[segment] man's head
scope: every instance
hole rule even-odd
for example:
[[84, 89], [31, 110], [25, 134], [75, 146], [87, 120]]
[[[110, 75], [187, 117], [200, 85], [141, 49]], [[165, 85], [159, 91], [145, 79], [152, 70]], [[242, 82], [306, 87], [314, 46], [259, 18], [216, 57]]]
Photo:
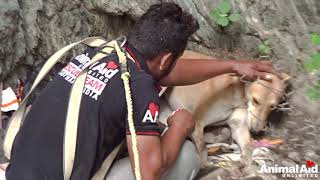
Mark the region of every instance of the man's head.
[[128, 41], [144, 56], [147, 61], [147, 63], [153, 77], [159, 80], [170, 72], [174, 66], [176, 61], [182, 54], [186, 47], [188, 39], [199, 27], [198, 22], [188, 13], [183, 11], [177, 4], [171, 3], [154, 4], [147, 10], [129, 32], [128, 37]]

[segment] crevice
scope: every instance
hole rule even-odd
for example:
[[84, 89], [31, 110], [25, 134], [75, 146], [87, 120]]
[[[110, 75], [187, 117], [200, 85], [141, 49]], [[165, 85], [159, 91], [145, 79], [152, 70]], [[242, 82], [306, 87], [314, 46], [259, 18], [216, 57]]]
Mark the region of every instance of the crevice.
[[208, 19], [208, 17], [202, 14], [196, 3], [192, 0], [191, 1], [193, 4], [197, 12], [202, 18], [206, 20], [207, 24], [213, 29], [215, 29], [217, 28], [213, 26], [210, 21], [212, 20], [210, 19]]
[[18, 5], [21, 11], [22, 8], [23, 10], [23, 5], [22, 7], [23, 2], [22, 1], [24, 0], [17, 0]]

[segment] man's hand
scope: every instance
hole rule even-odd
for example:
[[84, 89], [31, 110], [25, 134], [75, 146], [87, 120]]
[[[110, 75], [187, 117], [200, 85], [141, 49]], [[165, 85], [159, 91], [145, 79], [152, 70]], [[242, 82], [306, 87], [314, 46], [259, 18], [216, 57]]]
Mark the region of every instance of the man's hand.
[[247, 80], [253, 80], [259, 78], [266, 80], [270, 80], [271, 77], [267, 77], [267, 73], [271, 73], [277, 75], [281, 78], [280, 74], [273, 67], [271, 62], [267, 61], [250, 61], [218, 60], [213, 57], [207, 56], [206, 55], [190, 51], [186, 51], [183, 55], [177, 62], [171, 73], [160, 81], [160, 85], [165, 86], [177, 86], [190, 85], [198, 83], [223, 74], [230, 73], [236, 73], [241, 76], [243, 76]]
[[249, 80], [254, 80], [258, 78], [266, 80], [271, 80], [271, 76], [267, 74], [269, 73], [274, 74], [280, 77], [281, 79], [280, 73], [277, 72], [270, 61], [234, 61], [233, 70], [239, 75], [244, 77], [244, 79]]
[[[162, 137], [155, 136], [141, 135], [137, 136], [138, 145], [138, 149], [140, 157], [140, 163], [141, 175], [143, 180], [159, 180], [164, 173], [173, 165], [180, 151], [182, 145], [185, 141], [186, 137], [191, 133], [194, 127], [194, 122], [191, 113], [185, 110], [178, 110], [173, 115], [168, 118], [168, 123], [169, 127]], [[127, 134], [127, 145], [132, 168], [134, 169], [134, 162], [132, 146], [131, 136]]]
[[184, 133], [186, 137], [190, 135], [192, 132], [194, 128], [195, 124], [194, 120], [192, 118], [192, 114], [186, 110], [182, 109], [177, 109], [179, 110], [174, 111], [173, 115], [169, 117], [168, 116], [167, 123], [169, 127], [173, 127], [179, 129]]

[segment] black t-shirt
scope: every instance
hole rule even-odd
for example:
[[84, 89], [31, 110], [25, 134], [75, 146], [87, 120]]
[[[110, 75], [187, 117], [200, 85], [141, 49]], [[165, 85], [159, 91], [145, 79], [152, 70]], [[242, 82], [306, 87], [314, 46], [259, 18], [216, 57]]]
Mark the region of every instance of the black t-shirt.
[[[76, 77], [85, 65], [96, 53], [97, 49], [89, 48], [82, 54], [77, 56], [65, 67], [56, 76], [54, 80], [45, 88], [36, 100], [26, 118], [14, 142], [11, 158], [11, 163], [8, 168], [6, 174], [7, 180], [63, 180], [63, 147], [65, 120], [67, 110], [70, 88]], [[92, 66], [90, 66], [86, 80], [81, 105], [78, 129], [77, 146], [74, 166], [71, 180], [89, 180], [99, 168], [106, 157], [125, 137], [129, 132], [127, 120], [127, 109], [123, 84], [121, 77], [120, 79], [119, 61], [117, 55], [113, 53]], [[131, 76], [130, 82], [131, 86], [134, 110], [134, 117], [136, 133], [142, 135], [160, 135], [159, 129], [156, 123], [159, 110], [159, 102], [157, 82], [152, 78], [146, 63], [141, 54], [137, 51], [128, 43], [126, 46], [127, 51], [134, 57], [135, 61], [128, 60], [128, 64]]]

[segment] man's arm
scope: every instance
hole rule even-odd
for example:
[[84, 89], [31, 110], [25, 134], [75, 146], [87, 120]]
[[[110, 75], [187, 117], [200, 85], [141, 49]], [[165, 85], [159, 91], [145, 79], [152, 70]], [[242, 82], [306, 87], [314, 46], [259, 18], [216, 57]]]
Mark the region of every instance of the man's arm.
[[[163, 174], [172, 166], [176, 159], [180, 150], [180, 149], [186, 138], [192, 131], [194, 124], [190, 113], [184, 110], [180, 110], [182, 111], [177, 112], [172, 116], [168, 120], [169, 128], [162, 137], [156, 136], [139, 135], [137, 136], [139, 156], [140, 156], [140, 165], [142, 180], [156, 180], [160, 179]], [[134, 169], [134, 164], [132, 146], [131, 136], [127, 134], [127, 143], [131, 165]]]
[[227, 73], [236, 73], [239, 75], [245, 75], [249, 79], [261, 78], [267, 80], [269, 79], [267, 73], [279, 74], [273, 69], [272, 64], [268, 61], [245, 61], [221, 60], [217, 60], [212, 57], [190, 51], [185, 51], [182, 57], [178, 60], [176, 65], [170, 74], [164, 78], [160, 81], [160, 85], [165, 86], [172, 86], [189, 85], [201, 82], [214, 77], [220, 75]]

